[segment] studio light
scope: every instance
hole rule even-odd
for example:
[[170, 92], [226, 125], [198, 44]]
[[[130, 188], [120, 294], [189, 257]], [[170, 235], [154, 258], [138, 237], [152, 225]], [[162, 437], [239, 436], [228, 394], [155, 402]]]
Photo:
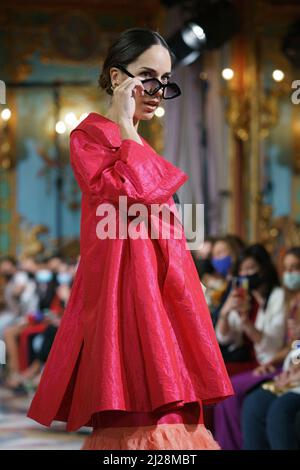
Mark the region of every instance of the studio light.
[[284, 79], [285, 75], [283, 71], [279, 69], [277, 69], [273, 71], [272, 76], [274, 80], [274, 81], [279, 82], [280, 82]]
[[232, 80], [232, 79], [234, 76], [234, 71], [230, 68], [224, 68], [221, 73], [224, 80], [228, 81]]
[[294, 67], [299, 68], [300, 66], [300, 20], [299, 18], [290, 25], [283, 39], [282, 46], [282, 51]]
[[175, 56], [175, 65], [188, 65], [195, 61], [205, 49], [213, 49], [218, 48], [239, 31], [239, 17], [237, 9], [229, 0], [220, 0], [212, 3], [206, 8], [195, 8], [192, 18], [185, 23], [183, 28], [170, 37], [167, 41]]
[[176, 58], [176, 63], [180, 63], [182, 65], [187, 65], [195, 61], [199, 56], [202, 50], [205, 48], [206, 38], [204, 31], [197, 23], [190, 22], [181, 30], [176, 33], [172, 37], [168, 42]]
[[9, 120], [11, 116], [11, 112], [9, 108], [4, 108], [6, 109], [3, 109], [1, 113], [1, 117], [4, 121], [8, 121]]

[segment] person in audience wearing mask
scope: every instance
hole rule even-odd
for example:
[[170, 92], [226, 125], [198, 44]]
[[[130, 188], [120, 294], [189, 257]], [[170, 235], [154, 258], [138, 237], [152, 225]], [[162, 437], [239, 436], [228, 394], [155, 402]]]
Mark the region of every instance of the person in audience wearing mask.
[[19, 304], [17, 299], [14, 293], [15, 285], [14, 280], [14, 276], [17, 272], [17, 262], [14, 257], [7, 256], [0, 259], [0, 275], [3, 280], [4, 284], [3, 293], [3, 306], [0, 311], [0, 339], [3, 339], [3, 333], [7, 326], [8, 326], [14, 322], [15, 318], [17, 318], [19, 313]]
[[232, 276], [232, 272], [236, 264], [238, 258], [242, 250], [245, 249], [245, 244], [238, 236], [229, 234], [224, 236], [215, 238], [212, 247], [210, 260], [214, 269], [216, 276], [213, 277], [217, 280], [213, 280], [212, 287], [216, 286], [216, 295], [213, 294], [217, 301], [214, 305], [211, 311], [213, 324], [215, 326], [219, 317], [220, 311], [228, 296], [231, 290]]
[[210, 312], [212, 313], [214, 309], [218, 307], [221, 299], [227, 287], [227, 282], [215, 269], [212, 264], [211, 259], [212, 249], [214, 241], [214, 237], [207, 237], [201, 245], [197, 249], [192, 251], [193, 259], [201, 282], [204, 287], [204, 293]]
[[261, 244], [255, 244], [245, 249], [239, 259], [233, 285], [229, 295], [220, 312], [220, 316], [216, 325], [216, 334], [220, 345], [228, 345], [224, 353], [225, 362], [249, 362], [265, 363], [274, 356], [283, 344], [285, 319], [283, 306], [284, 300], [284, 292], [280, 285], [278, 274], [269, 254]]
[[48, 261], [41, 263], [40, 267], [37, 271], [35, 276], [39, 298], [39, 310], [43, 311], [49, 307], [55, 295], [57, 285], [57, 281], [56, 279], [57, 273], [52, 271], [49, 266]]
[[[19, 337], [24, 331], [34, 323], [39, 323], [43, 321], [43, 313], [44, 309], [48, 308], [55, 294], [55, 287], [53, 283], [53, 273], [48, 269], [44, 267], [45, 265], [41, 263], [36, 270], [35, 275], [35, 279], [29, 280], [34, 290], [26, 293], [28, 297], [28, 307], [20, 319], [17, 323], [7, 327], [4, 332], [4, 339], [6, 343], [7, 358], [8, 356], [7, 364], [9, 372], [6, 382], [6, 386], [13, 389], [17, 388], [20, 381], [19, 347]], [[18, 274], [22, 274], [29, 279], [28, 274], [24, 272]]]
[[285, 339], [286, 320], [284, 290], [280, 287], [278, 274], [269, 254], [261, 244], [256, 244], [248, 247], [242, 254], [237, 265], [238, 274], [237, 285], [232, 290], [222, 309], [216, 328], [216, 334], [220, 344], [230, 344], [232, 355], [227, 357], [231, 361], [238, 359], [236, 368], [234, 363], [226, 363], [234, 387], [235, 395], [216, 407], [214, 411], [215, 415], [215, 435], [223, 450], [241, 450], [242, 440], [240, 421], [241, 406], [246, 393], [262, 379], [253, 373], [253, 369], [259, 365], [269, 363], [283, 347]]
[[[285, 290], [285, 302], [287, 323], [284, 347], [276, 354], [272, 360], [256, 369], [253, 373], [260, 377], [260, 386], [251, 389], [243, 404], [242, 414], [243, 448], [256, 450], [273, 449], [300, 449], [300, 443], [300, 320], [300, 247], [292, 247], [286, 251], [283, 261], [283, 272], [282, 279]], [[265, 383], [270, 376], [273, 372], [273, 381]], [[295, 430], [298, 425], [298, 435]], [[277, 368], [283, 364], [282, 368]]]
[[216, 272], [211, 263], [210, 259], [203, 259], [197, 261], [196, 266], [199, 277], [205, 288], [204, 291], [205, 298], [213, 318], [213, 316], [215, 309], [218, 309], [222, 298], [227, 288], [227, 282], [220, 274]]
[[33, 257], [25, 257], [20, 260], [19, 267], [20, 270], [27, 273], [29, 279], [33, 280], [35, 279], [35, 275], [39, 267], [37, 262], [36, 261]]
[[285, 308], [287, 321], [286, 330], [285, 343], [283, 347], [270, 361], [259, 366], [254, 371], [254, 375], [263, 375], [269, 372], [275, 372], [277, 368], [283, 364], [283, 362], [290, 350], [294, 341], [300, 339], [300, 247], [292, 247], [286, 251], [283, 260], [283, 267], [282, 282], [285, 292]]
[[240, 253], [245, 247], [244, 243], [238, 236], [229, 234], [222, 237], [215, 238], [212, 248], [211, 257], [211, 261], [215, 271], [225, 278], [230, 279], [231, 277], [232, 269], [237, 260]]
[[0, 264], [0, 275], [5, 279], [4, 294], [4, 308], [0, 313], [0, 339], [3, 339], [4, 333], [9, 326], [22, 323], [26, 314], [36, 309], [38, 303], [38, 299], [36, 289], [36, 282], [28, 274], [25, 268], [23, 269], [18, 267], [17, 262], [13, 257], [9, 256], [1, 257]]
[[59, 268], [61, 271], [57, 273], [55, 294], [48, 308], [45, 312], [44, 320], [46, 324], [45, 330], [41, 333], [36, 335], [32, 342], [32, 361], [28, 368], [19, 373], [10, 387], [16, 390], [21, 389], [25, 391], [29, 388], [34, 388], [38, 385], [41, 374], [49, 353], [66, 306], [69, 298], [73, 279], [73, 267], [66, 264], [61, 264]]

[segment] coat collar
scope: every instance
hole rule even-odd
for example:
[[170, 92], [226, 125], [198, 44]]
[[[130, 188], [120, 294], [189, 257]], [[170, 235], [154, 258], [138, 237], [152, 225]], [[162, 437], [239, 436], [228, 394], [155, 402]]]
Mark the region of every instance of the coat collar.
[[120, 147], [122, 139], [121, 138], [120, 129], [118, 124], [102, 115], [94, 112], [92, 112], [76, 127], [83, 129], [89, 127], [88, 125], [92, 123], [95, 127], [100, 129], [104, 132], [105, 138], [111, 147]]
[[[121, 145], [122, 139], [119, 126], [117, 123], [102, 115], [94, 112], [90, 112], [86, 118], [79, 123], [77, 127], [72, 130], [78, 129], [87, 130], [89, 124], [93, 123], [92, 124], [100, 129], [106, 131], [103, 133], [105, 136], [105, 138], [111, 147], [120, 147]], [[146, 146], [154, 151], [148, 142], [139, 134], [139, 135], [145, 146]]]

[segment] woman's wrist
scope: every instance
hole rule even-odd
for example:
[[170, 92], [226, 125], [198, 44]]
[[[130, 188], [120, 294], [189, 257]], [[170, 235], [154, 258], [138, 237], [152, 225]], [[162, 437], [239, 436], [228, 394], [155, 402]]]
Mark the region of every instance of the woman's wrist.
[[223, 309], [221, 309], [220, 314], [220, 318], [225, 320], [226, 318], [227, 320], [228, 314], [229, 313], [226, 308], [225, 310]]
[[133, 140], [142, 145], [143, 145], [143, 143], [133, 124], [133, 123], [128, 120], [119, 120], [119, 124], [121, 133], [122, 140], [129, 139]]

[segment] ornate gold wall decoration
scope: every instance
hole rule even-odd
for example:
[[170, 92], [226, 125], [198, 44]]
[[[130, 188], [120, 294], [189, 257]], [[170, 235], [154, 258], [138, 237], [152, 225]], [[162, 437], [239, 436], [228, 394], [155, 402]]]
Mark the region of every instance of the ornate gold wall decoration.
[[15, 94], [8, 90], [7, 99], [10, 102], [11, 118], [7, 121], [0, 123], [0, 255], [7, 254], [14, 254], [16, 249], [16, 241], [18, 221], [16, 211], [16, 173], [15, 169], [16, 159], [16, 140], [15, 138], [16, 120]]
[[277, 217], [273, 218], [273, 213], [272, 206], [261, 204], [259, 214], [259, 241], [264, 244], [270, 253], [275, 256], [280, 252], [282, 248], [289, 248], [293, 246], [300, 246], [300, 223], [298, 223], [287, 216]]
[[39, 224], [31, 227], [24, 223], [24, 227], [21, 229], [20, 234], [19, 242], [20, 252], [19, 254], [20, 258], [35, 257], [40, 254], [44, 252], [45, 248], [44, 244], [40, 241], [38, 237], [42, 234], [48, 233], [48, 229], [46, 226]]
[[[123, 30], [133, 26], [148, 26], [156, 29], [161, 7], [160, 0], [145, 0], [142, 5], [137, 6], [136, 1], [111, 0], [107, 2], [100, 0], [85, 0], [84, 7], [80, 2], [64, 0], [60, 1], [56, 0], [45, 2], [34, 0], [27, 2], [15, 0], [11, 1], [3, 0], [0, 5], [0, 33], [3, 40], [1, 45], [4, 67], [0, 79], [17, 84], [27, 79], [33, 71], [32, 63], [39, 60], [43, 64], [50, 64], [86, 66], [100, 66], [103, 55], [116, 36]], [[16, 253], [16, 238], [18, 234], [20, 220], [16, 210], [15, 197], [16, 193], [15, 174], [14, 168], [16, 153], [15, 144], [17, 144], [13, 135], [13, 144], [11, 152], [10, 142], [2, 140], [2, 149], [0, 149], [0, 163], [2, 170], [0, 177], [0, 192], [2, 187], [8, 188], [7, 195], [1, 200], [0, 215], [0, 229], [1, 233], [0, 248], [0, 253]], [[37, 252], [43, 248], [38, 238], [39, 232], [29, 232], [30, 253]], [[78, 193], [73, 187], [67, 203], [72, 210], [78, 210]], [[17, 110], [14, 106], [15, 89], [9, 88], [10, 95], [7, 101], [15, 119], [17, 119]], [[49, 162], [47, 152], [42, 151], [42, 156]], [[12, 122], [12, 130], [16, 130], [16, 121]], [[98, 101], [94, 99], [94, 105], [97, 106]], [[27, 239], [23, 233], [22, 240]]]
[[[231, 62], [225, 65], [234, 69], [235, 77], [224, 92], [227, 99], [226, 117], [231, 129], [231, 136], [229, 144], [231, 168], [229, 180], [231, 182], [230, 189], [232, 193], [230, 226], [243, 237], [240, 220], [244, 220], [245, 238], [249, 241], [266, 241], [269, 236], [271, 245], [283, 231], [275, 223], [272, 215], [272, 221], [266, 221], [265, 207], [263, 198], [265, 171], [264, 164], [268, 150], [266, 140], [271, 130], [279, 121], [282, 103], [289, 104], [292, 80], [298, 78], [292, 73], [290, 65], [281, 50], [281, 42], [286, 26], [295, 20], [295, 15], [300, 16], [300, 4], [287, 1], [275, 4], [269, 0], [243, 0], [237, 3], [241, 6], [242, 22], [242, 33], [233, 39], [231, 46]], [[300, 216], [300, 179], [296, 175], [300, 166], [300, 124], [294, 128], [294, 136], [298, 135], [291, 144], [293, 148], [294, 176], [291, 191], [291, 204], [294, 208], [287, 226], [296, 231]], [[271, 77], [274, 69], [284, 70], [285, 77], [282, 82], [276, 84]], [[280, 241], [283, 245], [286, 241], [280, 237]], [[243, 203], [239, 203], [239, 198], [243, 198]]]

